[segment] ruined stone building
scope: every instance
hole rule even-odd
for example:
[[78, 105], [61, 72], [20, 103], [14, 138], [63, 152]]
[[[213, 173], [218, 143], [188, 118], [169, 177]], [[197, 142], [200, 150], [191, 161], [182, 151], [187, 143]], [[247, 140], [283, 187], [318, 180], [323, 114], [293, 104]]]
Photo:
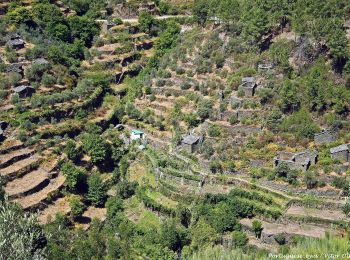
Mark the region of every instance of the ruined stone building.
[[246, 97], [252, 97], [254, 96], [256, 91], [257, 85], [255, 77], [243, 77], [241, 81], [241, 86], [240, 84], [239, 89], [243, 90]]
[[317, 132], [314, 136], [314, 140], [315, 144], [320, 145], [330, 143], [335, 141], [336, 139], [335, 133], [333, 131], [327, 130], [322, 130], [322, 132], [318, 133]]
[[339, 160], [341, 162], [348, 162], [349, 160], [349, 148], [347, 144], [343, 144], [338, 146], [330, 149], [330, 154], [331, 158], [335, 160]]
[[274, 159], [274, 166], [276, 167], [283, 163], [287, 165], [290, 169], [305, 171], [308, 170], [311, 165], [315, 165], [317, 162], [318, 157], [318, 153], [316, 151], [304, 150], [306, 151], [296, 153], [286, 152], [283, 151], [278, 153], [278, 154]]
[[6, 45], [11, 48], [16, 50], [21, 49], [25, 47], [25, 43], [23, 39], [17, 34], [13, 34], [7, 42]]

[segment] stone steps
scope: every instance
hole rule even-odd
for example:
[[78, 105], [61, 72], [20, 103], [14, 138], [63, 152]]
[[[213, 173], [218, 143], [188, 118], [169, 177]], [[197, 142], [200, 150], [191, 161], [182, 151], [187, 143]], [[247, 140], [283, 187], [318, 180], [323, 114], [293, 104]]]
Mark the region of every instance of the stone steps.
[[28, 196], [14, 200], [17, 203], [25, 210], [34, 209], [42, 209], [47, 207], [50, 194], [51, 194], [60, 190], [64, 187], [65, 178], [63, 175], [59, 175], [59, 176], [53, 179], [51, 179], [48, 185], [39, 191], [32, 194]]
[[27, 158], [31, 156], [35, 151], [33, 148], [23, 148], [25, 149], [17, 150], [16, 150], [8, 154], [6, 154], [0, 155], [0, 169], [6, 168], [7, 167], [14, 163]]
[[28, 173], [22, 177], [7, 183], [5, 187], [5, 191], [9, 197], [10, 199], [14, 199], [23, 197], [37, 192], [44, 188], [48, 185], [50, 181], [49, 176], [46, 172], [41, 169], [39, 169]]
[[5, 178], [5, 182], [11, 181], [24, 175], [28, 173], [34, 169], [38, 167], [39, 160], [38, 156], [33, 155], [33, 156], [26, 158], [15, 163], [7, 167], [0, 170], [0, 175]]

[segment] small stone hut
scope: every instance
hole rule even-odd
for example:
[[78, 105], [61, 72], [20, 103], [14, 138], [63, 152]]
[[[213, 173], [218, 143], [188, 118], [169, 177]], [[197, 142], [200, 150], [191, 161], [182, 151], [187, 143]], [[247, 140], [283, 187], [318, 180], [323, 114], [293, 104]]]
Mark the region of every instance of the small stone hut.
[[296, 153], [286, 152], [279, 152], [277, 156], [274, 159], [274, 166], [276, 167], [283, 163], [289, 166], [290, 169], [292, 169], [304, 171], [308, 170], [311, 165], [315, 165], [316, 164], [318, 159], [318, 155], [317, 151], [304, 150], [306, 151]]
[[348, 144], [343, 144], [336, 147], [331, 148], [330, 150], [330, 154], [332, 159], [341, 161], [342, 162], [348, 162], [349, 160], [349, 149]]
[[240, 84], [239, 89], [243, 90], [246, 97], [252, 97], [254, 96], [256, 91], [257, 85], [255, 77], [243, 77], [241, 81], [241, 86]]
[[202, 142], [202, 138], [199, 136], [191, 134], [188, 135], [183, 137], [181, 143], [182, 148], [183, 148], [190, 153], [193, 153], [199, 149], [200, 145]]
[[32, 96], [35, 92], [35, 89], [33, 87], [29, 86], [22, 85], [22, 86], [15, 87], [13, 88], [13, 92], [19, 95], [20, 98], [24, 98]]

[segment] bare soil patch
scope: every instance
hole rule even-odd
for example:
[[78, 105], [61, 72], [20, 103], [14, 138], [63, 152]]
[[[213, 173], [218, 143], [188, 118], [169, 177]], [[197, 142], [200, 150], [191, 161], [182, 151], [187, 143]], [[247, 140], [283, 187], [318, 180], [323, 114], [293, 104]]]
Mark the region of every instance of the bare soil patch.
[[322, 209], [322, 210], [314, 208], [308, 208], [300, 206], [290, 206], [292, 207], [288, 208], [285, 214], [287, 215], [299, 217], [311, 217], [328, 220], [335, 221], [347, 221], [349, 220], [341, 210], [336, 210]]
[[[260, 221], [262, 222], [263, 232], [267, 235], [273, 235], [281, 233], [285, 233], [293, 235], [300, 235], [308, 237], [319, 238], [323, 238], [325, 235], [326, 231], [331, 231], [325, 228], [313, 225], [300, 223], [293, 223], [283, 224], [271, 223], [264, 221]], [[253, 219], [243, 219], [239, 222], [244, 226], [248, 226], [246, 227], [252, 228], [252, 225]]]
[[67, 198], [59, 198], [52, 204], [51, 204], [45, 209], [40, 213], [39, 218], [40, 223], [45, 224], [53, 220], [54, 220], [55, 217], [57, 213], [61, 213], [65, 215], [69, 214], [70, 210], [71, 210], [69, 206], [69, 202]]
[[35, 193], [25, 197], [15, 200], [15, 201], [25, 209], [28, 209], [38, 205], [38, 204], [42, 202], [47, 198], [50, 193], [55, 191], [63, 187], [65, 181], [65, 177], [61, 175], [60, 175], [56, 178], [51, 180], [49, 184], [43, 189], [38, 192]]
[[48, 174], [44, 171], [42, 169], [38, 169], [38, 170], [33, 171], [20, 178], [14, 180], [8, 183], [5, 187], [5, 191], [9, 196], [10, 197], [19, 197], [29, 193], [34, 192], [49, 182]]

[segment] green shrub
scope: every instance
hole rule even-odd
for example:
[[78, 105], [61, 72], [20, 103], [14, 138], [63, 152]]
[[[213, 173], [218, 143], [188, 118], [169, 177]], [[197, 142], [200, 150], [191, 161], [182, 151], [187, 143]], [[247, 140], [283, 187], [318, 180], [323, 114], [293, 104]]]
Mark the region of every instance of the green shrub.
[[257, 220], [253, 220], [252, 224], [252, 228], [257, 238], [260, 238], [262, 233], [263, 227], [262, 228], [262, 224], [261, 222]]
[[221, 130], [219, 126], [217, 125], [212, 124], [209, 126], [208, 133], [210, 137], [219, 137], [221, 134]]
[[77, 196], [74, 196], [70, 198], [70, 200], [69, 205], [71, 209], [71, 215], [73, 219], [75, 219], [81, 216], [85, 210], [86, 208], [86, 206], [82, 203], [81, 199]]
[[232, 234], [232, 241], [233, 245], [235, 248], [240, 247], [245, 247], [243, 246], [247, 245], [248, 241], [249, 240], [247, 236], [244, 232], [238, 231], [233, 231]]
[[106, 186], [103, 182], [101, 178], [98, 174], [94, 173], [88, 179], [88, 192], [87, 197], [92, 204], [96, 206], [103, 206], [104, 203], [107, 196], [106, 191], [107, 193], [107, 188]]

